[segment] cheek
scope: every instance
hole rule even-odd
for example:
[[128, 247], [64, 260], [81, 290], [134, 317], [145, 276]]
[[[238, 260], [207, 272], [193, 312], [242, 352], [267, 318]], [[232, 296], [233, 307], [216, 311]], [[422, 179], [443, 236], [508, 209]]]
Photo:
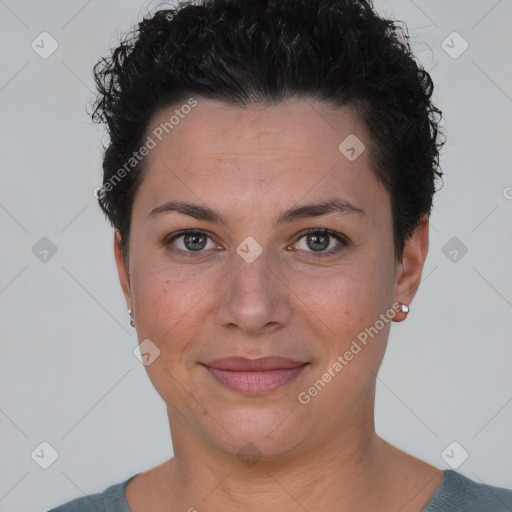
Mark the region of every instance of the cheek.
[[156, 347], [157, 357], [145, 368], [153, 386], [167, 404], [174, 404], [178, 409], [187, 407], [186, 402], [188, 395], [182, 391], [189, 388], [189, 373], [195, 364], [195, 359], [186, 356], [187, 351], [193, 350], [202, 338], [201, 332], [203, 322], [200, 317], [206, 313], [202, 309], [203, 303], [201, 299], [205, 292], [193, 279], [183, 279], [169, 268], [142, 262], [139, 269], [134, 271], [132, 279], [132, 288], [135, 300], [137, 333], [140, 342], [149, 339]]
[[159, 251], [154, 256], [149, 253], [140, 255], [136, 260], [132, 273], [132, 288], [139, 315], [150, 321], [155, 331], [166, 326], [168, 328], [180, 318], [185, 315], [194, 314], [194, 307], [205, 293], [214, 286], [211, 273], [198, 272], [194, 265], [181, 264], [183, 265], [171, 264]]
[[173, 266], [140, 260], [140, 264], [134, 269], [132, 277], [132, 285], [137, 331], [140, 340], [149, 339], [159, 348], [161, 362], [174, 366], [176, 362], [180, 360], [184, 349], [196, 340], [200, 339], [199, 333], [202, 323], [200, 316], [204, 314], [203, 308], [205, 303], [202, 299], [208, 289], [208, 280], [206, 276], [180, 275], [180, 270]]
[[[337, 271], [321, 277], [301, 277], [296, 283], [294, 292], [303, 302], [303, 312], [312, 332], [317, 332], [329, 354], [330, 361], [351, 348], [352, 342], [357, 340], [368, 341], [367, 345], [360, 343], [362, 350], [354, 349], [358, 353], [357, 360], [362, 364], [367, 364], [382, 357], [385, 343], [389, 331], [390, 321], [377, 324], [377, 334], [373, 328], [381, 316], [388, 311], [392, 303], [393, 287], [392, 274], [388, 262], [368, 250], [368, 254], [361, 254], [350, 263], [340, 266]], [[372, 342], [379, 339], [378, 343]]]
[[297, 296], [302, 298], [313, 311], [324, 312], [321, 314], [342, 325], [349, 321], [356, 323], [365, 318], [370, 318], [379, 313], [382, 306], [386, 306], [392, 290], [392, 282], [388, 265], [369, 254], [360, 253], [355, 257], [350, 259], [323, 275], [307, 276], [302, 275], [300, 279], [293, 280]]

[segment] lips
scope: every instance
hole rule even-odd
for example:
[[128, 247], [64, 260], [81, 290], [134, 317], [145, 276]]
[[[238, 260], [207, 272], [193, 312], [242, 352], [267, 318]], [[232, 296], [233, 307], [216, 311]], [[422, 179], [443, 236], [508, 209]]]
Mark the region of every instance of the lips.
[[275, 356], [254, 359], [250, 359], [242, 357], [230, 357], [217, 359], [204, 365], [222, 370], [225, 370], [246, 372], [255, 371], [262, 371], [284, 369], [295, 368], [305, 364], [303, 361], [298, 361], [288, 358]]
[[256, 395], [267, 394], [295, 380], [309, 364], [288, 358], [274, 356], [255, 359], [249, 359], [241, 357], [230, 357], [215, 360], [203, 365], [217, 382], [235, 391], [246, 394]]

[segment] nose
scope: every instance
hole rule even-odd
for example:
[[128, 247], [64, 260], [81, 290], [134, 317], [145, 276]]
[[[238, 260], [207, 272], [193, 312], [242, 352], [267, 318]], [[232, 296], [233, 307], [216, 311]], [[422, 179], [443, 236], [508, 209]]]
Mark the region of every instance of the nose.
[[271, 332], [284, 326], [290, 321], [293, 311], [290, 299], [294, 296], [285, 281], [284, 276], [280, 275], [278, 262], [271, 263], [270, 259], [264, 251], [255, 261], [248, 263], [235, 255], [234, 267], [219, 284], [219, 300], [216, 312], [216, 319], [219, 324], [232, 329], [237, 328], [246, 335], [254, 335]]

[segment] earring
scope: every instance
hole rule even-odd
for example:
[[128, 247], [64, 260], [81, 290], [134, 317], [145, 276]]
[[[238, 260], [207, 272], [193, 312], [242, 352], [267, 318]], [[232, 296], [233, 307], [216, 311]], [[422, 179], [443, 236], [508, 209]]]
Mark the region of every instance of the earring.
[[130, 318], [130, 324], [132, 328], [135, 328], [135, 322], [132, 311], [129, 308], [128, 311]]
[[402, 304], [401, 305], [401, 311], [406, 314], [410, 311], [410, 309], [408, 305]]

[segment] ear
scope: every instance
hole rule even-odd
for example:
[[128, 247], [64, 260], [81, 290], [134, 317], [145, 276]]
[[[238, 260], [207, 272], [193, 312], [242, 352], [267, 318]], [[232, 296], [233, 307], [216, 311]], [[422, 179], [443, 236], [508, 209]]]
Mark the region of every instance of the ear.
[[128, 267], [122, 252], [121, 237], [120, 232], [116, 229], [114, 236], [114, 254], [119, 277], [120, 282], [123, 293], [125, 298], [126, 304], [128, 309], [133, 309], [131, 299], [131, 292], [130, 275]]
[[[426, 214], [422, 214], [418, 225], [404, 247], [402, 262], [397, 264], [394, 294], [396, 302], [407, 305], [411, 303], [418, 289], [421, 279], [422, 272], [428, 251], [429, 239], [429, 220]], [[407, 315], [399, 310], [395, 314], [393, 320], [397, 322], [404, 321]]]

